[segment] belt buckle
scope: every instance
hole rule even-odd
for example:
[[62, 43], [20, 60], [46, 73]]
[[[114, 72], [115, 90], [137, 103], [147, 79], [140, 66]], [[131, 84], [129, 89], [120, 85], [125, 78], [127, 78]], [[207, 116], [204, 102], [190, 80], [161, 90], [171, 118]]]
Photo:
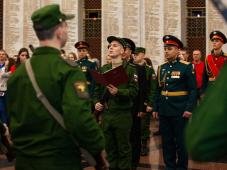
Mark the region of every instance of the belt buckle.
[[165, 94], [167, 97], [168, 95], [168, 91], [166, 89]]

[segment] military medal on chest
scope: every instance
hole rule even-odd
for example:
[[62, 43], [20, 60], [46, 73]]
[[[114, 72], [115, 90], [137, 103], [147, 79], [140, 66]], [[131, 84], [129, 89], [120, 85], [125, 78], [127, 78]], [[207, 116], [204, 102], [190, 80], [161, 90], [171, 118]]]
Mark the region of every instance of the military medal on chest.
[[87, 67], [86, 66], [82, 66], [81, 68], [82, 72], [87, 72]]
[[180, 71], [172, 71], [171, 74], [171, 78], [175, 79], [179, 79], [180, 77]]

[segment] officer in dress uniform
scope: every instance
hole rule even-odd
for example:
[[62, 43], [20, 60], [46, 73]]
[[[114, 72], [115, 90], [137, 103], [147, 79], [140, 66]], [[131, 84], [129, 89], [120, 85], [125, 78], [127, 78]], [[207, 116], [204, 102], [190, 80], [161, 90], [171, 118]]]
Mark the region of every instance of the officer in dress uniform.
[[[139, 90], [137, 97], [134, 99], [134, 103], [132, 111], [133, 123], [131, 132], [132, 154], [132, 165], [133, 165], [132, 169], [136, 169], [139, 163], [141, 151], [141, 145], [142, 143], [142, 150], [144, 149], [145, 150], [147, 142], [146, 142], [149, 135], [144, 138], [143, 139], [141, 143], [141, 138], [143, 134], [141, 126], [141, 121], [144, 119], [148, 119], [150, 118], [149, 113], [145, 114], [147, 113], [145, 112], [151, 112], [153, 103], [153, 97], [156, 86], [155, 76], [154, 71], [151, 67], [147, 65], [144, 59], [146, 49], [142, 47], [136, 47], [134, 53], [134, 63], [136, 67], [138, 76], [138, 80]], [[143, 130], [145, 129], [144, 127]]]
[[93, 61], [88, 58], [89, 53], [88, 48], [89, 50], [89, 44], [87, 42], [83, 41], [80, 41], [75, 44], [75, 48], [76, 48], [78, 52], [78, 56], [79, 60], [75, 62], [80, 66], [80, 67], [82, 71], [85, 75], [87, 80], [87, 83], [89, 91], [91, 98], [94, 92], [95, 84], [95, 82], [93, 78], [90, 73], [90, 70], [97, 70], [97, 66], [96, 62]]
[[193, 68], [191, 64], [185, 61], [180, 60], [178, 56], [179, 52], [179, 49], [183, 47], [183, 43], [179, 39], [174, 36], [170, 35], [165, 35], [163, 38], [165, 55], [167, 62], [163, 64], [158, 67], [157, 76], [157, 80], [158, 85], [153, 109], [153, 114], [154, 118], [159, 118], [160, 122], [160, 127], [163, 149], [163, 155], [165, 166], [165, 170], [187, 170], [188, 164], [188, 156], [185, 148], [184, 141], [184, 132], [185, 126], [188, 120], [192, 114], [193, 107], [196, 102], [196, 80]]
[[39, 169], [60, 170], [65, 169], [69, 170], [82, 169], [81, 160], [81, 154], [78, 146], [72, 140], [69, 133], [75, 138], [80, 146], [86, 149], [96, 158], [104, 153], [104, 137], [100, 128], [90, 113], [90, 104], [85, 77], [76, 63], [68, 62], [61, 57], [60, 49], [64, 46], [68, 38], [67, 31], [67, 25], [66, 20], [74, 18], [74, 15], [67, 15], [61, 12], [59, 5], [53, 4], [42, 7], [33, 13], [31, 18], [33, 23], [33, 27], [40, 42], [40, 47], [36, 48], [30, 61], [32, 66], [37, 83], [51, 105], [62, 115], [67, 131], [61, 127], [59, 123], [51, 116], [47, 109], [38, 98], [26, 71], [24, 64], [19, 67], [10, 78], [8, 82], [7, 110], [10, 118], [10, 127], [12, 135], [13, 146], [16, 156], [16, 164], [15, 166], [17, 170], [30, 170]]
[[[134, 66], [127, 62], [122, 60], [122, 56], [124, 53], [126, 45], [126, 42], [121, 38], [113, 36], [108, 36], [107, 40], [109, 43], [108, 55], [112, 58], [112, 62], [101, 67], [100, 72], [102, 73], [122, 65], [125, 71], [128, 76], [128, 83], [121, 84], [116, 87], [111, 84], [105, 87], [100, 85], [97, 82], [96, 86], [94, 96], [95, 109], [99, 111], [103, 111], [103, 129], [105, 137], [107, 154], [110, 165], [110, 170], [127, 170], [131, 169], [131, 159], [132, 155], [131, 146], [129, 141], [132, 122], [131, 110], [133, 105], [133, 100], [136, 96], [138, 92], [138, 82], [136, 70]], [[106, 100], [104, 104], [100, 102], [100, 98], [107, 90], [110, 94], [108, 100]]]
[[222, 46], [227, 43], [227, 39], [225, 35], [222, 32], [218, 31], [212, 31], [210, 34], [210, 39], [212, 43], [213, 48], [211, 52], [205, 59], [205, 70], [203, 75], [203, 79], [202, 92], [204, 94], [206, 89], [208, 86], [209, 85], [214, 83], [220, 71], [223, 66], [227, 61], [227, 54], [225, 54], [222, 50]]

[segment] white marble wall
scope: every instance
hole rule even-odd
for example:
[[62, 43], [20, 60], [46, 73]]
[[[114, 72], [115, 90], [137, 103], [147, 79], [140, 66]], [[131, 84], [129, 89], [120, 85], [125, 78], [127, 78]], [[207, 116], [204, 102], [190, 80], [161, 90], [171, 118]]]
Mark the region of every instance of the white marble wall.
[[[223, 33], [227, 36], [227, 23], [221, 15], [217, 9], [210, 0], [206, 0], [206, 12], [207, 14], [206, 19], [207, 33], [206, 31], [207, 37], [206, 35], [207, 39], [206, 46], [207, 47], [206, 52], [207, 50], [207, 54], [209, 54], [212, 48], [211, 43], [209, 39], [209, 36], [212, 31], [217, 30], [221, 31]], [[223, 50], [226, 54], [227, 52], [227, 45], [226, 43], [223, 47]]]
[[[103, 21], [102, 28], [103, 33], [102, 42], [102, 56], [106, 56], [107, 52], [106, 46], [107, 46], [106, 38], [110, 35], [113, 35], [130, 38], [135, 41], [136, 45], [145, 47], [147, 50], [146, 56], [151, 58], [155, 67], [163, 62], [163, 47], [162, 38], [164, 34], [171, 34], [175, 35], [181, 39], [181, 1], [177, 0], [159, 0], [161, 1], [153, 0], [126, 0], [122, 1], [118, 0], [109, 0], [107, 1], [102, 1], [102, 17]], [[103, 63], [105, 63], [105, 57], [102, 58]]]
[[13, 55], [18, 53], [19, 49], [22, 47], [28, 47], [30, 43], [36, 48], [39, 44], [32, 27], [31, 16], [32, 12], [37, 9], [45, 5], [55, 3], [59, 4], [64, 12], [65, 13], [75, 14], [76, 17], [72, 20], [68, 21], [69, 31], [69, 40], [66, 45], [65, 50], [70, 51], [75, 51], [74, 44], [78, 39], [80, 32], [78, 22], [82, 19], [78, 17], [79, 5], [80, 0], [8, 0], [4, 2], [4, 24], [3, 31], [4, 29], [3, 38], [3, 46], [9, 55]]
[[[185, 36], [185, 10], [187, 9], [181, 7], [186, 5], [185, 0], [135, 0], [102, 0], [102, 62], [104, 65], [107, 52], [107, 43], [106, 38], [111, 35], [130, 38], [135, 41], [136, 45], [145, 47], [147, 50], [147, 57], [151, 58], [155, 67], [155, 68], [164, 61], [162, 37], [166, 34], [171, 34], [183, 39], [184, 42]], [[29, 44], [33, 44], [35, 47], [38, 46], [38, 41], [33, 31], [30, 17], [33, 11], [38, 8], [47, 4], [56, 3], [60, 4], [62, 9], [66, 13], [72, 13], [76, 15], [75, 19], [69, 21], [69, 40], [64, 50], [71, 51], [75, 51], [74, 44], [76, 42], [83, 39], [83, 23], [84, 15], [83, 6], [84, 0], [8, 0], [4, 2], [4, 14], [3, 39], [4, 49], [11, 55], [16, 54], [21, 47], [28, 47]], [[223, 31], [223, 33], [227, 35], [227, 24], [221, 16], [210, 0], [206, 0], [207, 26], [207, 53], [209, 53], [211, 46], [209, 39], [209, 35], [212, 30], [218, 30]], [[224, 49], [227, 53], [227, 45], [224, 45]]]

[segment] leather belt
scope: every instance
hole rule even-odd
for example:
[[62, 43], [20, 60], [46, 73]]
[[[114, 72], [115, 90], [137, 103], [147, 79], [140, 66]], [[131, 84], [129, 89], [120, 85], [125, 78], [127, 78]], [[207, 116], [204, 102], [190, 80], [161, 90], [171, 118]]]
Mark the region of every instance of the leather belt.
[[188, 95], [188, 91], [170, 91], [172, 92], [166, 91], [161, 91], [161, 95], [166, 96], [183, 96]]

